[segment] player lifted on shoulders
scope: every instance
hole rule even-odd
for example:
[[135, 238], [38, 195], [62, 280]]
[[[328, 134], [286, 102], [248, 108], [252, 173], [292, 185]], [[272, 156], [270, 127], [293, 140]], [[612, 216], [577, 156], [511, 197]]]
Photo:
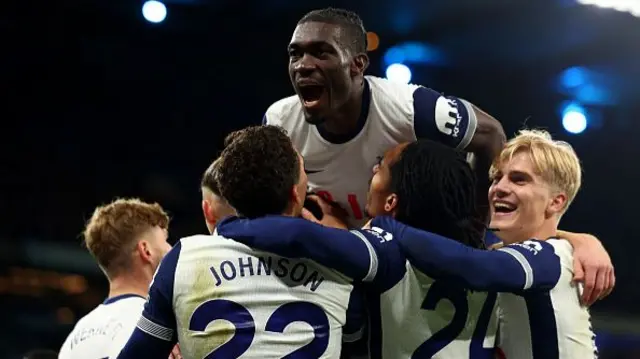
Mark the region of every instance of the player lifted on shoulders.
[[[490, 174], [493, 181], [488, 194], [491, 207], [491, 225], [506, 246], [490, 252], [471, 251], [450, 240], [434, 237], [428, 240], [417, 236], [402, 236], [398, 241], [413, 264], [422, 269], [436, 268], [440, 275], [457, 281], [474, 290], [493, 290], [514, 292], [513, 294], [501, 293], [499, 297], [500, 319], [500, 346], [508, 358], [529, 359], [582, 359], [598, 357], [588, 309], [580, 305], [578, 287], [572, 283], [572, 247], [567, 241], [556, 238], [559, 220], [575, 197], [581, 185], [581, 168], [579, 160], [571, 146], [565, 142], [553, 141], [548, 132], [525, 130], [509, 141], [491, 168]], [[615, 280], [611, 274], [605, 280]]]
[[[477, 172], [484, 178], [489, 165], [500, 151], [505, 141], [504, 131], [497, 120], [463, 99], [444, 95], [423, 86], [399, 84], [365, 74], [369, 61], [366, 52], [366, 34], [362, 21], [356, 13], [340, 9], [328, 8], [309, 12], [298, 22], [289, 45], [289, 73], [296, 95], [281, 100], [268, 107], [262, 123], [281, 126], [286, 130], [295, 147], [305, 159], [310, 190], [327, 200], [336, 202], [350, 213], [349, 224], [353, 227], [360, 227], [366, 220], [364, 206], [371, 169], [386, 151], [401, 143], [411, 142], [418, 138], [428, 138], [475, 154]], [[602, 278], [612, 267], [608, 254], [592, 236], [562, 232], [561, 236], [571, 241], [575, 248], [576, 280], [584, 280], [583, 302], [590, 304], [609, 288], [605, 288]], [[486, 197], [478, 195], [479, 204], [486, 205]], [[485, 184], [480, 181], [481, 194], [486, 190]]]
[[169, 218], [160, 205], [145, 203], [137, 199], [119, 199], [107, 205], [96, 208], [84, 231], [84, 238], [87, 247], [109, 280], [109, 296], [105, 301], [79, 321], [64, 343], [59, 354], [59, 359], [80, 359], [104, 357], [114, 358], [125, 344], [135, 327], [143, 307], [153, 275], [162, 258], [172, 247], [167, 243]]
[[[285, 357], [318, 358], [339, 358], [343, 329], [353, 288], [350, 278], [308, 260], [286, 258], [254, 250], [233, 240], [219, 235], [215, 232], [211, 235], [201, 235], [181, 239], [168, 254], [158, 269], [150, 289], [150, 294], [137, 328], [118, 358], [165, 358], [176, 341], [180, 341], [181, 351], [186, 358], [281, 358]], [[307, 178], [304, 172], [303, 161], [282, 129], [272, 126], [256, 126], [236, 132], [216, 163], [205, 173], [204, 188], [216, 187], [225, 199], [239, 214], [248, 218], [300, 215], [306, 194]], [[213, 185], [209, 181], [210, 173], [214, 178]], [[269, 229], [255, 228], [259, 233]]]
[[398, 144], [426, 137], [453, 147], [475, 153], [477, 158], [486, 164], [485, 172], [493, 157], [498, 154], [505, 140], [503, 129], [499, 122], [467, 101], [453, 96], [447, 96], [423, 86], [396, 83], [377, 77], [364, 75], [370, 63], [366, 51], [366, 34], [362, 21], [356, 13], [340, 9], [328, 8], [309, 12], [298, 22], [289, 45], [289, 73], [296, 95], [281, 100], [269, 106], [262, 123], [281, 126], [287, 131], [297, 149], [305, 159], [310, 188], [329, 201], [334, 201], [350, 211], [352, 226], [360, 226], [365, 222], [364, 209], [367, 189], [364, 185], [369, 178], [371, 169], [384, 152]]

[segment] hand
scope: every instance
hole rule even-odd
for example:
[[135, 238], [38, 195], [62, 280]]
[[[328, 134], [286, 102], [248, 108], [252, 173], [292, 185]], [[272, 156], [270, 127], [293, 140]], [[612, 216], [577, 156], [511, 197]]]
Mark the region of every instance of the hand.
[[332, 205], [317, 195], [309, 195], [307, 199], [316, 203], [322, 211], [323, 215], [322, 220], [318, 220], [310, 211], [305, 208], [302, 209], [302, 217], [310, 221], [329, 227], [344, 229], [348, 229], [347, 222], [348, 213], [336, 204]]
[[609, 295], [615, 286], [615, 277], [614, 268], [610, 258], [607, 252], [600, 242], [595, 236], [588, 234], [581, 234], [562, 231], [558, 231], [558, 236], [568, 240], [574, 248], [574, 261], [573, 266], [574, 271], [573, 282], [582, 282], [584, 286], [581, 300], [583, 305], [589, 306], [597, 300], [602, 299]]
[[179, 344], [176, 344], [172, 350], [171, 354], [170, 354], [168, 359], [180, 359], [184, 358], [182, 357]]

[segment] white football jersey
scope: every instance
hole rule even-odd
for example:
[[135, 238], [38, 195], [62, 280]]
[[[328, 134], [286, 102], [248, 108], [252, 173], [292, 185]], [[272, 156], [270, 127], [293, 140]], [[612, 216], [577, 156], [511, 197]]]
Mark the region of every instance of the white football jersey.
[[379, 303], [375, 303], [377, 299], [372, 295], [367, 296], [370, 311], [379, 312], [380, 321], [378, 325], [373, 319], [370, 327], [378, 333], [372, 332], [370, 338], [371, 358], [427, 358], [440, 359], [459, 358], [464, 359], [493, 358], [498, 323], [495, 313], [496, 293], [474, 292], [452, 285], [446, 281], [436, 281], [414, 268], [407, 262], [405, 275], [392, 287], [379, 296]]
[[283, 99], [271, 105], [264, 116], [263, 123], [282, 127], [286, 130], [296, 148], [304, 158], [309, 181], [309, 189], [328, 200], [337, 202], [351, 213], [350, 224], [356, 228], [364, 225], [367, 184], [372, 175], [372, 169], [384, 152], [401, 143], [414, 141], [418, 138], [426, 138], [444, 143], [463, 150], [470, 142], [477, 128], [477, 119], [470, 103], [456, 97], [446, 96], [425, 87], [411, 84], [402, 84], [371, 76], [365, 76], [365, 86], [358, 132], [352, 135], [336, 137], [305, 121], [302, 105], [298, 95]]
[[130, 294], [110, 298], [79, 320], [65, 341], [59, 353], [59, 359], [92, 359], [115, 358], [127, 342], [136, 326], [145, 302], [145, 298]]
[[[551, 245], [560, 265], [560, 275], [556, 284], [550, 291], [539, 292], [535, 291], [516, 294], [500, 293], [498, 298], [500, 322], [499, 346], [504, 352], [507, 358], [528, 359], [580, 359], [597, 358], [597, 348], [595, 344], [595, 335], [592, 330], [588, 308], [581, 305], [579, 300], [580, 288], [571, 282], [573, 275], [573, 248], [566, 240], [550, 239], [544, 242], [528, 241], [518, 245], [527, 246], [534, 255], [543, 250], [544, 243]], [[533, 283], [536, 272], [531, 266], [531, 260], [521, 261], [531, 275], [529, 283]]]
[[369, 330], [367, 337], [370, 358], [399, 359], [424, 358], [493, 359], [498, 320], [495, 315], [496, 293], [471, 292], [447, 280], [435, 280], [411, 267], [398, 243], [410, 229], [389, 217], [377, 217], [372, 220], [371, 229], [346, 231], [329, 228], [296, 218], [275, 216], [257, 219], [224, 219], [218, 226], [219, 232], [261, 249], [288, 255], [310, 258], [363, 282], [358, 286], [365, 291]]
[[244, 245], [214, 233], [214, 235], [198, 235], [182, 239], [163, 260], [151, 286], [149, 298], [138, 326], [144, 332], [166, 341], [178, 340], [184, 358], [204, 358], [211, 354], [217, 358], [281, 358], [288, 355], [310, 358], [340, 358], [342, 331], [353, 286], [347, 277], [309, 260], [292, 259], [254, 250]]

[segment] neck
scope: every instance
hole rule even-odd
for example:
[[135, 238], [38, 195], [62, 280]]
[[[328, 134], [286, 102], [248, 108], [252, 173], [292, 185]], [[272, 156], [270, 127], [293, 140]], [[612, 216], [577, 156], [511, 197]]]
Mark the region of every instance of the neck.
[[152, 279], [143, 278], [144, 276], [137, 276], [129, 274], [117, 276], [110, 280], [108, 297], [110, 298], [125, 294], [135, 294], [144, 297], [148, 296], [148, 290]]
[[327, 117], [325, 121], [321, 125], [326, 132], [338, 135], [346, 134], [354, 132], [358, 125], [358, 121], [361, 114], [363, 97], [364, 83], [364, 78], [357, 87], [357, 89], [353, 91], [349, 99], [342, 107], [338, 109], [334, 115]]
[[545, 240], [556, 235], [557, 231], [557, 222], [551, 219], [546, 221], [540, 227], [529, 230], [511, 231], [498, 231], [497, 233], [498, 237], [502, 240], [504, 244], [520, 243], [530, 239]]

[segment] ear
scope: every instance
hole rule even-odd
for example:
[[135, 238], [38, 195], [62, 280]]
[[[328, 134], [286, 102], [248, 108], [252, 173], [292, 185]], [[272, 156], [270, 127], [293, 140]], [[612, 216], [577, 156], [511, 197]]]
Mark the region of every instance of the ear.
[[202, 200], [202, 208], [204, 217], [206, 222], [213, 226], [215, 226], [217, 219], [210, 203], [206, 200]]
[[561, 192], [553, 195], [548, 205], [547, 211], [552, 215], [561, 214], [566, 207], [567, 202], [567, 198], [566, 194]]
[[385, 212], [392, 213], [396, 214], [395, 213], [398, 203], [398, 199], [397, 194], [393, 193], [389, 195], [386, 197], [384, 207]]
[[367, 54], [366, 53], [362, 53], [354, 56], [354, 58], [352, 62], [351, 71], [351, 75], [354, 76], [362, 74], [364, 74], [369, 65], [369, 59]]
[[141, 240], [137, 243], [136, 247], [138, 251], [138, 253], [143, 262], [150, 263], [152, 262], [151, 256], [152, 257], [149, 241], [148, 243], [146, 240]]
[[291, 200], [296, 207], [298, 206], [302, 206], [306, 197], [306, 190], [304, 193], [300, 193], [298, 184], [294, 184], [296, 185], [292, 186], [290, 197]]

